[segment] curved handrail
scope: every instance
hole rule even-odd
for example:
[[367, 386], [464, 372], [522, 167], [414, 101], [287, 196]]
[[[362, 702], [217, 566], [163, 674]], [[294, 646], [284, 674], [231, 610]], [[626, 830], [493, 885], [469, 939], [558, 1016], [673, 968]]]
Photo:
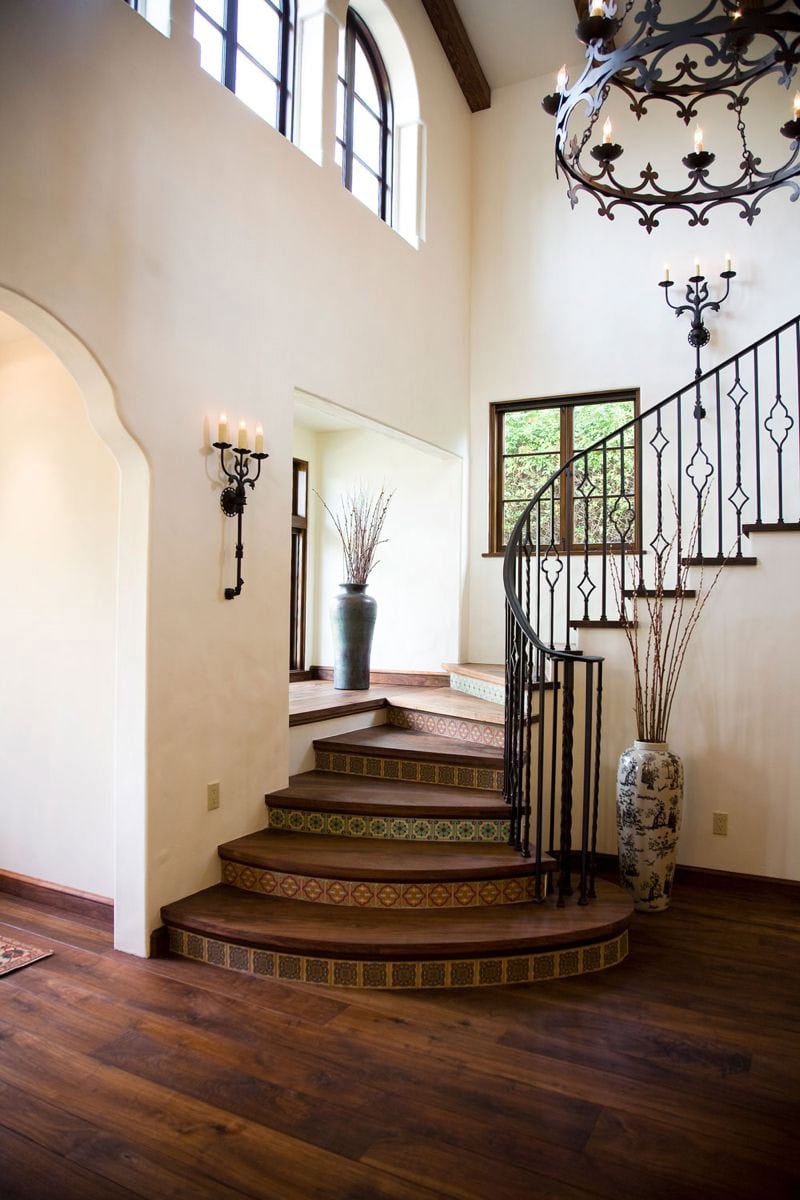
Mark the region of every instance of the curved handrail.
[[[536, 856], [537, 898], [543, 898], [544, 840], [558, 863], [559, 905], [570, 897], [576, 747], [582, 759], [578, 904], [593, 898], [599, 800], [604, 656], [583, 654], [572, 642], [576, 625], [627, 623], [626, 598], [647, 593], [650, 571], [663, 585], [671, 551], [677, 546], [674, 592], [681, 590], [681, 566], [755, 562], [743, 554], [743, 539], [752, 527], [800, 527], [800, 315], [788, 321], [573, 456], [540, 487], [518, 517], [508, 541], [502, 570], [506, 605], [506, 719], [504, 796], [511, 809], [511, 841], [523, 854]], [[596, 550], [589, 533], [592, 504], [603, 533]], [[582, 514], [584, 543], [574, 545], [570, 531]], [[619, 620], [609, 618], [610, 579]], [[627, 520], [617, 524], [615, 512], [623, 502]], [[790, 505], [797, 506], [797, 524], [785, 517]], [[694, 399], [691, 419], [684, 413], [685, 399]], [[556, 625], [564, 630], [563, 645], [555, 637]], [[583, 612], [573, 620], [572, 604]], [[711, 541], [716, 553], [704, 552]]]

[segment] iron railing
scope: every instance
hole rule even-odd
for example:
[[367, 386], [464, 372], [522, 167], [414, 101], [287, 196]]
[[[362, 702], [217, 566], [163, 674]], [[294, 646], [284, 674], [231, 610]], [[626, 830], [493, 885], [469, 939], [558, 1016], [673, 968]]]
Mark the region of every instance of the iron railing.
[[573, 894], [572, 871], [576, 853], [578, 903], [584, 905], [595, 896], [595, 862], [600, 794], [604, 659], [580, 652], [577, 631], [584, 625], [621, 625], [630, 619], [632, 594], [648, 595], [659, 577], [666, 597], [680, 591], [687, 567], [753, 565], [746, 542], [750, 532], [800, 529], [800, 315], [586, 449], [579, 452], [538, 491], [518, 519], [505, 553], [506, 635], [505, 797], [511, 811], [511, 843], [536, 862], [537, 897], [544, 898], [543, 853], [557, 858], [558, 904]]

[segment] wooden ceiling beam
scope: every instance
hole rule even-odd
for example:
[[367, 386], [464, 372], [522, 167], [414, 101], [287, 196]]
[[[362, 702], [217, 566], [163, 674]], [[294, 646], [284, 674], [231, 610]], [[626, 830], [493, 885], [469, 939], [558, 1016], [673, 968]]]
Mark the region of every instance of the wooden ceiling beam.
[[454, 74], [473, 113], [491, 108], [491, 91], [475, 51], [453, 0], [421, 0], [444, 50]]

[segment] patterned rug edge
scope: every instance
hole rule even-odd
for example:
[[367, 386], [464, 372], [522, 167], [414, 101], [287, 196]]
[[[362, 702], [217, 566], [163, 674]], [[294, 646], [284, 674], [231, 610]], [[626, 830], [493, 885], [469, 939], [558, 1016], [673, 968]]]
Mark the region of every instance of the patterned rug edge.
[[43, 950], [38, 947], [30, 946], [17, 942], [0, 941], [0, 977], [39, 961], [52, 955], [53, 950]]

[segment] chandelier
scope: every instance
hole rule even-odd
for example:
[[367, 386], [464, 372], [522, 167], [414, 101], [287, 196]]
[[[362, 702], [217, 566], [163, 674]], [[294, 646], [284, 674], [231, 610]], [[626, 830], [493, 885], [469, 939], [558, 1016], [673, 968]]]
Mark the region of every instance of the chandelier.
[[[542, 107], [556, 119], [555, 148], [557, 176], [562, 170], [568, 179], [568, 196], [574, 209], [582, 191], [595, 197], [600, 215], [613, 220], [618, 207], [634, 208], [648, 234], [658, 225], [661, 212], [680, 209], [688, 214], [690, 226], [707, 225], [709, 212], [720, 205], [738, 205], [740, 216], [752, 225], [764, 196], [777, 188], [789, 188], [794, 202], [800, 195], [800, 89], [791, 99], [791, 85], [800, 61], [800, 0], [711, 0], [688, 19], [667, 21], [661, 10], [697, 8], [698, 1], [662, 4], [660, 0], [627, 0], [620, 15], [615, 0], [590, 0], [575, 32], [586, 47], [586, 61], [580, 77], [570, 86], [565, 66], [559, 72], [556, 92], [544, 98]], [[600, 127], [600, 118], [610, 97], [621, 97], [639, 123], [661, 102], [687, 127], [697, 121], [692, 135], [687, 134], [687, 153], [655, 166], [650, 160], [631, 171], [628, 164], [636, 151], [615, 140], [609, 115]], [[766, 131], [751, 102], [753, 91], [773, 84], [786, 89], [786, 122]], [[758, 136], [768, 138], [770, 154], [784, 162], [767, 170], [753, 145], [756, 134], [748, 125], [758, 125]], [[651, 139], [643, 157], [658, 143], [670, 144], [661, 122], [658, 140]], [[613, 98], [608, 107], [619, 113], [620, 101]]]

